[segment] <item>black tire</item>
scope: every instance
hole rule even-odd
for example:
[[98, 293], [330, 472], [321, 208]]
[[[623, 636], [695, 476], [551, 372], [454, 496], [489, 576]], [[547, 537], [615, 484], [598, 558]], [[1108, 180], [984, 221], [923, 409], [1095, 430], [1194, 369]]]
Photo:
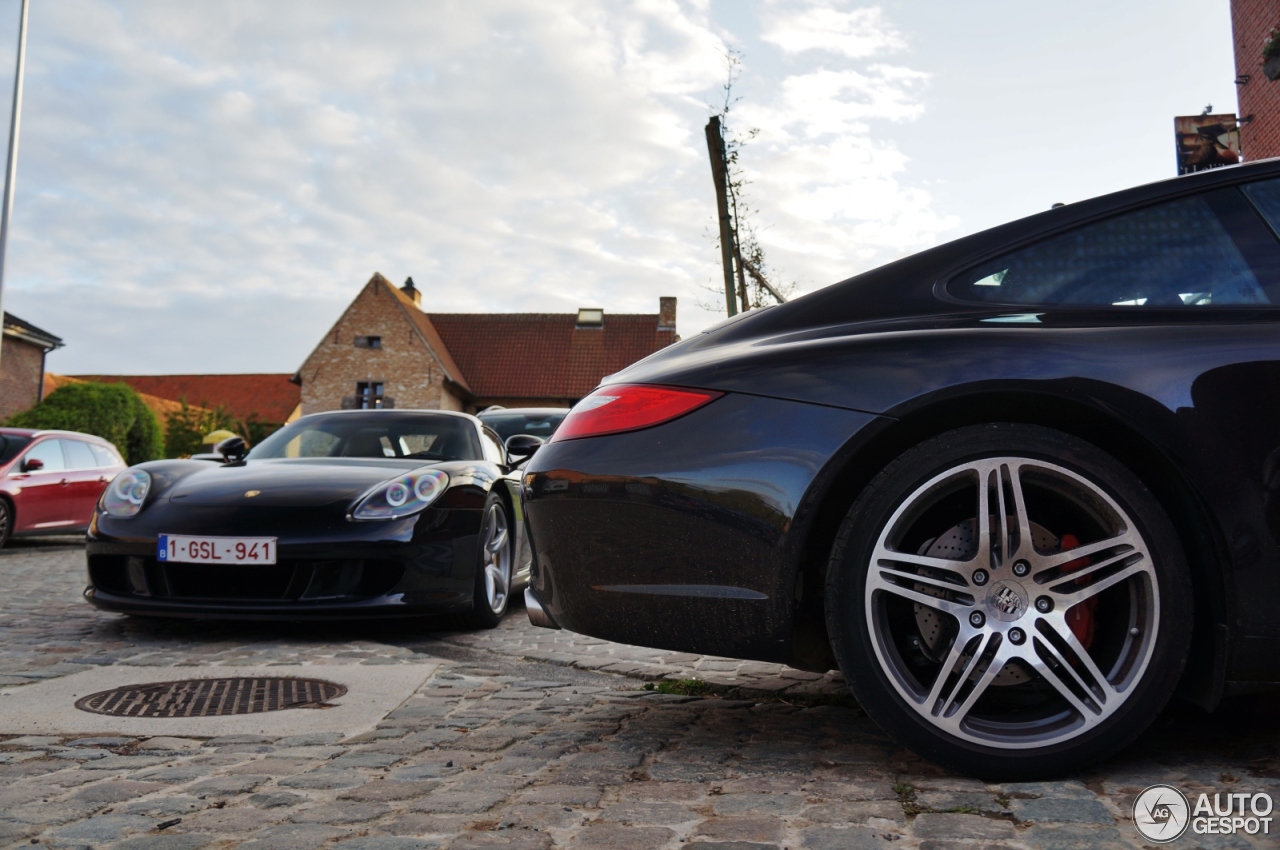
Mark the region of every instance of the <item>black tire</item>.
[[[1059, 776], [1108, 757], [1134, 740], [1166, 705], [1178, 681], [1189, 648], [1193, 602], [1186, 559], [1173, 526], [1160, 504], [1131, 471], [1095, 446], [1056, 430], [1019, 424], [993, 424], [956, 429], [915, 446], [885, 467], [856, 499], [841, 526], [828, 565], [825, 599], [828, 628], [839, 666], [865, 711], [889, 734], [924, 757], [964, 773], [1002, 781]], [[1065, 552], [1092, 548], [1098, 552], [1071, 561]], [[986, 535], [976, 521], [987, 505]]]
[[[509, 512], [501, 497], [494, 493], [489, 494], [483, 512], [477, 542], [477, 560], [473, 598], [473, 610], [466, 617], [467, 624], [475, 628], [494, 628], [501, 622], [509, 609], [513, 568], [513, 538]], [[497, 595], [493, 595], [489, 579], [491, 575], [490, 567], [496, 567], [499, 572], [505, 574], [505, 585]], [[502, 530], [502, 539], [496, 542], [492, 537], [496, 522]]]
[[11, 538], [14, 524], [14, 514], [13, 507], [7, 498], [0, 497], [0, 549], [7, 545]]

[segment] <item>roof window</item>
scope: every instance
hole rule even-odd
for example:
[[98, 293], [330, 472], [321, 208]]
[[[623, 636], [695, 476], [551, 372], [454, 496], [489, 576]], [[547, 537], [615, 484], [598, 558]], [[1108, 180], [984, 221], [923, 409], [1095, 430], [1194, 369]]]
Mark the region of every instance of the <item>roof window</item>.
[[576, 328], [602, 328], [604, 317], [604, 310], [601, 308], [581, 308], [578, 310]]

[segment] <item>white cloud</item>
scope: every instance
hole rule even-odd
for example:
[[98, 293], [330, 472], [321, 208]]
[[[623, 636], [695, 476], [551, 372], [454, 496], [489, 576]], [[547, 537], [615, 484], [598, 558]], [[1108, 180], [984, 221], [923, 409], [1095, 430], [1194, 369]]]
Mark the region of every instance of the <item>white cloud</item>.
[[762, 40], [772, 43], [790, 55], [814, 50], [823, 51], [858, 59], [905, 48], [906, 44], [901, 34], [888, 23], [881, 8], [876, 6], [847, 9], [849, 2], [830, 3], [819, 0], [790, 1], [770, 3], [765, 16], [765, 30], [761, 36]]
[[[929, 193], [906, 182], [907, 160], [885, 129], [922, 116], [929, 75], [909, 68], [878, 63], [864, 66], [805, 70], [781, 79], [772, 98], [744, 102], [733, 115], [735, 129], [758, 128], [760, 132], [742, 155], [751, 200], [760, 210], [759, 238], [774, 269], [804, 285], [832, 281], [930, 244], [960, 223], [955, 217], [935, 213]], [[874, 15], [861, 17], [885, 29], [880, 41], [892, 45], [898, 37], [873, 7]], [[774, 19], [764, 38], [801, 25]], [[815, 20], [812, 7], [798, 16], [800, 22]], [[781, 5], [772, 7], [771, 14], [778, 16]]]
[[[4, 306], [69, 342], [49, 360], [54, 371], [291, 371], [374, 269], [398, 280], [412, 274], [433, 310], [569, 311], [589, 303], [617, 312], [655, 311], [659, 295], [681, 296], [681, 333], [692, 333], [715, 318], [692, 309], [705, 283], [718, 277], [718, 255], [707, 236], [714, 203], [702, 134], [707, 101], [722, 83], [724, 40], [705, 2], [564, 0], [554, 3], [385, 1], [359, 8], [338, 0], [230, 0], [217, 4], [173, 4], [159, 0], [62, 0], [33, 10], [20, 173]], [[919, 115], [924, 77], [905, 68], [808, 66], [764, 86], [741, 115], [766, 130], [747, 155], [775, 263], [809, 284], [824, 284], [927, 241], [948, 224], [930, 213], [928, 197], [904, 184], [905, 160], [873, 128]], [[768, 33], [777, 33], [781, 7], [768, 8]], [[900, 38], [884, 24], [881, 42]]]

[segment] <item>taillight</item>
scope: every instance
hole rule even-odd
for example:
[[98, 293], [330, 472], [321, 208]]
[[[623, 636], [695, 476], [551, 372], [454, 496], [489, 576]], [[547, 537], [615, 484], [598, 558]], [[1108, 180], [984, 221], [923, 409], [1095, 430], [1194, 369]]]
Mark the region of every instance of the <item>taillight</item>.
[[724, 395], [718, 392], [649, 385], [619, 385], [599, 388], [576, 404], [551, 437], [551, 442], [632, 431], [665, 423], [688, 413]]

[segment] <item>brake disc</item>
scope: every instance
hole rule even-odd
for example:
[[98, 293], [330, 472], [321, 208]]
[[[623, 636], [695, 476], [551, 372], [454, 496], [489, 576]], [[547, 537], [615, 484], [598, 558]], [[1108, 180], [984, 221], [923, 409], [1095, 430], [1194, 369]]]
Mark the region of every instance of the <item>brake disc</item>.
[[[950, 560], [965, 561], [973, 557], [976, 549], [976, 521], [967, 519], [933, 539], [924, 543], [917, 554]], [[945, 642], [952, 631], [943, 627], [948, 624], [936, 609], [919, 603], [912, 603], [923, 650], [930, 659], [940, 662], [950, 646]], [[992, 686], [1007, 686], [1029, 681], [1031, 677], [1019, 664], [1006, 664], [992, 682]], [[1031, 526], [1033, 546], [1041, 552], [1057, 551], [1059, 539], [1041, 526], [1032, 521]], [[935, 586], [917, 583], [915, 591], [940, 598], [945, 592]], [[1007, 521], [1016, 528], [1016, 517], [1010, 517]], [[964, 664], [968, 658], [962, 658], [960, 664]]]

